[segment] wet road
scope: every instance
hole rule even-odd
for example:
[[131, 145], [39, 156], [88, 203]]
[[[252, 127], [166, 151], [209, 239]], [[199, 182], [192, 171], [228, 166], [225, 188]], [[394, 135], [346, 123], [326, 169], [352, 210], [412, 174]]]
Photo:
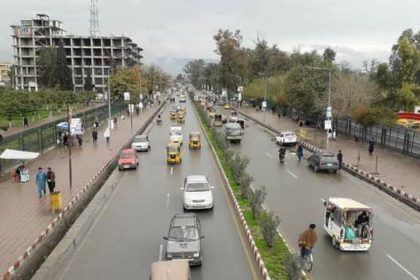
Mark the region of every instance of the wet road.
[[[281, 218], [280, 230], [291, 245], [297, 250], [297, 242], [298, 234], [304, 230], [310, 223], [316, 223], [319, 240], [314, 251], [314, 267], [312, 273], [314, 279], [332, 280], [375, 279], [391, 279], [412, 280], [420, 279], [420, 213], [399, 202], [372, 186], [344, 172], [338, 175], [323, 173], [314, 173], [307, 165], [306, 159], [299, 163], [294, 154], [288, 152], [285, 165], [280, 165], [278, 161], [278, 146], [274, 143], [273, 135], [260, 125], [247, 120], [245, 131], [241, 144], [231, 144], [230, 148], [247, 156], [251, 161], [247, 168], [248, 173], [254, 177], [253, 186], [265, 185], [267, 193], [266, 204], [272, 210]], [[374, 242], [369, 252], [356, 253], [348, 252], [340, 252], [332, 247], [331, 240], [322, 227], [323, 219], [323, 206], [320, 199], [332, 196], [339, 196], [352, 198], [370, 206], [374, 209]], [[305, 151], [305, 157], [310, 156], [309, 152]], [[222, 108], [217, 109], [227, 114]]]
[[215, 206], [213, 211], [198, 212], [202, 227], [203, 241], [203, 263], [201, 267], [192, 268], [192, 279], [258, 279], [249, 260], [249, 256], [232, 215], [232, 209], [227, 202], [227, 195], [222, 186], [222, 181], [207, 142], [202, 137], [202, 150], [189, 151], [187, 139], [190, 130], [200, 130], [191, 106], [188, 102], [188, 109], [184, 131], [183, 159], [181, 165], [168, 166], [166, 162], [166, 146], [169, 140], [170, 121], [168, 111], [170, 103], [162, 116], [163, 125], [153, 127], [150, 133], [152, 151], [139, 154], [140, 165], [138, 169], [120, 172], [117, 182], [117, 189], [90, 230], [79, 250], [65, 268], [61, 279], [148, 279], [150, 263], [159, 260], [160, 248], [164, 243], [162, 237], [167, 235], [170, 219], [174, 214], [183, 212], [181, 187], [185, 176], [193, 174], [202, 174], [208, 176], [211, 184], [215, 186], [214, 192]]

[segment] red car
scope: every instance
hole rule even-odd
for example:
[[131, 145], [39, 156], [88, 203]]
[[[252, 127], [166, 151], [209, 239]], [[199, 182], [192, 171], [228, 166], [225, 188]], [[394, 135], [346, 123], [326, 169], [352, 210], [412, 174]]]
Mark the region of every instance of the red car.
[[128, 149], [124, 149], [120, 154], [118, 161], [118, 167], [120, 171], [124, 169], [130, 169], [132, 168], [137, 169], [139, 161], [138, 162], [137, 154], [135, 149], [130, 148]]

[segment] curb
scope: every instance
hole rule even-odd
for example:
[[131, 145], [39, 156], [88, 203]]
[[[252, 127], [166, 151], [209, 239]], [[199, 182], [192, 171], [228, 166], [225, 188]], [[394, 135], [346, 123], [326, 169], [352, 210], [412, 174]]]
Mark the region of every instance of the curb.
[[235, 207], [236, 213], [240, 221], [247, 240], [251, 250], [253, 256], [260, 273], [260, 274], [264, 280], [269, 280], [271, 279], [266, 268], [255, 242], [251, 232], [246, 221], [242, 211], [236, 198], [231, 187], [228, 179], [224, 171], [220, 161], [214, 148], [206, 132], [203, 124], [199, 116], [194, 104], [193, 103], [194, 112], [203, 131], [205, 135], [207, 141], [216, 160], [219, 170], [221, 173], [226, 185], [228, 186], [228, 190], [230, 195], [230, 198]]
[[[420, 212], [420, 198], [419, 198], [408, 193], [399, 188], [395, 187], [388, 183], [353, 165], [343, 162], [343, 170], [371, 184], [414, 209]], [[238, 110], [240, 114], [265, 127], [275, 133], [279, 133], [280, 131], [270, 126], [265, 124], [258, 120]], [[301, 142], [304, 147], [305, 148], [310, 151], [314, 151], [321, 152], [322, 150], [315, 146], [305, 142]]]
[[[131, 143], [132, 135], [127, 143], [123, 145], [109, 161], [102, 166], [99, 170], [79, 192], [73, 198], [61, 212], [59, 215], [57, 215], [41, 234], [34, 240], [32, 244], [13, 264], [3, 275], [2, 280], [8, 280], [15, 279], [15, 276], [21, 277], [18, 272], [18, 271], [29, 258], [39, 249], [41, 241], [44, 241], [52, 234], [59, 223], [64, 222], [69, 228], [71, 227], [66, 220], [66, 216], [71, 216], [73, 213], [76, 207], [82, 205], [78, 202], [82, 202], [82, 198], [86, 199], [85, 195], [89, 193], [98, 180], [113, 164], [120, 151]], [[151, 114], [144, 124], [140, 127], [138, 131], [144, 131], [152, 122], [154, 118], [167, 102], [165, 100], [155, 112]], [[96, 192], [92, 195], [95, 196]]]

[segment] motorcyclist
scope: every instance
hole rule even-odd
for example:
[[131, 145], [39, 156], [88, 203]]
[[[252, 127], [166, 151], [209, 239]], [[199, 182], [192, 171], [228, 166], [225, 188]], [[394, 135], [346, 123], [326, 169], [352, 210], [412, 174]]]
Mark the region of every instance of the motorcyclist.
[[285, 144], [281, 144], [280, 148], [278, 152], [279, 152], [279, 158], [281, 161], [284, 160], [285, 155], [286, 153], [286, 149], [284, 145]]
[[162, 121], [161, 116], [162, 115], [158, 114], [157, 119], [157, 123], [158, 125], [162, 124]]

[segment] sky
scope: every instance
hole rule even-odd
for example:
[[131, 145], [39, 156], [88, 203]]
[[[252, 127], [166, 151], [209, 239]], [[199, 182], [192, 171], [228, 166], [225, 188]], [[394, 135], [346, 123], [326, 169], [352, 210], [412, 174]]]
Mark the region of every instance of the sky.
[[[167, 71], [174, 73], [182, 71], [183, 65], [190, 60], [200, 58], [214, 60], [219, 58], [215, 52], [215, 44], [212, 38], [218, 29], [241, 30], [244, 46], [252, 48], [257, 37], [264, 38], [270, 44], [277, 44], [280, 49], [291, 52], [295, 49], [306, 51], [317, 50], [321, 53], [328, 46], [337, 52], [336, 61], [348, 61], [353, 68], [361, 68], [362, 61], [374, 58], [384, 62], [388, 60], [391, 48], [404, 29], [411, 28], [416, 32], [420, 30], [420, 1], [416, 0], [230, 0], [117, 0], [98, 0], [100, 34], [105, 36], [114, 35], [124, 35], [130, 37], [144, 49], [144, 63], [155, 63], [161, 66]], [[48, 14], [51, 19], [62, 20], [65, 31], [75, 35], [87, 35], [89, 30], [89, 0], [0, 0], [0, 61], [13, 62], [13, 52], [10, 25], [19, 24], [21, 19], [31, 19], [38, 13]]]

